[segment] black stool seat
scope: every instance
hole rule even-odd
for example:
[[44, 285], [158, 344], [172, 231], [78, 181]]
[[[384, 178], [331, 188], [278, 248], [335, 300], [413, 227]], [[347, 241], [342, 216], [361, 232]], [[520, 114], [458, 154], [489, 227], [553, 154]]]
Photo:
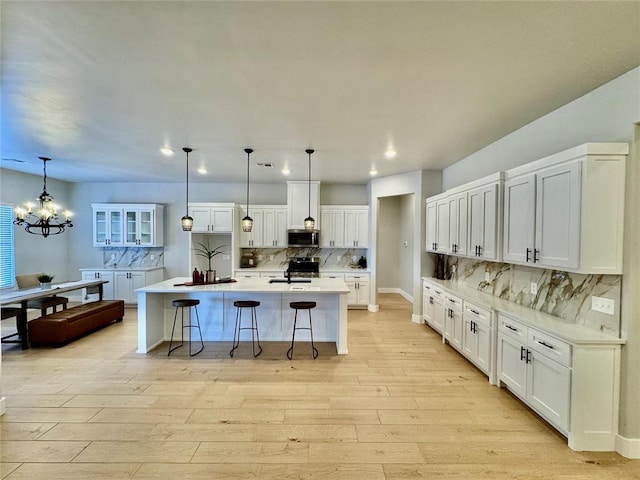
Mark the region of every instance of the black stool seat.
[[[260, 344], [257, 322], [257, 316], [255, 308], [260, 305], [260, 301], [250, 300], [237, 300], [232, 304], [237, 308], [236, 313], [236, 318], [232, 348], [229, 353], [232, 358], [236, 349], [238, 348], [240, 340], [240, 334], [242, 330], [251, 330], [252, 338], [252, 348], [253, 356], [256, 357], [262, 353], [262, 348]], [[244, 308], [249, 308], [251, 313], [251, 327], [242, 327], [242, 312]], [[256, 344], [257, 342], [258, 349], [256, 353]]]
[[316, 302], [312, 301], [297, 301], [295, 302], [290, 302], [290, 307], [294, 309], [311, 309], [316, 307], [317, 306]]
[[[201, 330], [197, 306], [201, 302], [197, 299], [177, 299], [172, 301], [172, 305], [175, 307], [175, 311], [169, 347], [168, 356], [176, 349], [184, 345], [184, 330], [186, 327], [189, 331], [189, 355], [192, 356], [196, 355], [204, 349], [204, 345]], [[177, 319], [178, 309], [181, 309], [181, 343], [173, 347], [173, 338]], [[201, 345], [199, 350], [192, 354], [192, 346], [191, 335], [192, 329], [196, 329], [199, 333]], [[189, 316], [187, 325], [184, 322], [184, 310], [185, 308], [189, 309]], [[192, 306], [194, 308], [196, 316], [196, 323], [192, 323], [191, 308]]]
[[[290, 302], [290, 307], [295, 310], [293, 330], [291, 346], [287, 351], [286, 355], [289, 360], [292, 360], [296, 329], [297, 330], [309, 330], [310, 334], [313, 360], [318, 357], [318, 351], [314, 345], [311, 314], [311, 309], [315, 308], [318, 304], [314, 301], [296, 301], [294, 302]], [[297, 318], [298, 310], [307, 310], [309, 319], [309, 327], [297, 327]]]
[[260, 301], [247, 300], [243, 300], [245, 301], [234, 301], [234, 306], [237, 307], [243, 308], [256, 307], [260, 305]]
[[197, 299], [179, 299], [172, 301], [172, 305], [175, 307], [190, 307], [198, 305], [201, 302]]

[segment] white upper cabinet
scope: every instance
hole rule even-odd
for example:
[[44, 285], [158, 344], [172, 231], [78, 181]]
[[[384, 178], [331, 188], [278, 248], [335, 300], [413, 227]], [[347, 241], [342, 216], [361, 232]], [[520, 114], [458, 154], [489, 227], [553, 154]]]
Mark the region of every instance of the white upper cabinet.
[[369, 210], [365, 205], [364, 207], [351, 207], [345, 211], [345, 238], [344, 247], [367, 248], [368, 246], [368, 234], [369, 222], [368, 218]]
[[369, 206], [357, 206], [332, 205], [321, 207], [321, 214], [320, 247], [368, 248], [369, 210]]
[[622, 274], [622, 246], [624, 203], [625, 165], [628, 144], [586, 144], [506, 172], [504, 211], [503, 255], [504, 261], [548, 268], [554, 268], [583, 273]]
[[[253, 220], [252, 232], [242, 232], [241, 219], [238, 228], [240, 235], [240, 245], [242, 248], [263, 247], [282, 247], [286, 246], [287, 238], [287, 227], [286, 222], [287, 214], [287, 210], [286, 206], [251, 206], [248, 213]], [[246, 209], [242, 208], [241, 213], [241, 217], [246, 216]]]
[[468, 256], [495, 261], [499, 261], [501, 254], [499, 247], [499, 233], [500, 221], [499, 223], [501, 181], [496, 181], [477, 187], [468, 192], [468, 215], [469, 247]]
[[448, 250], [450, 254], [465, 256], [468, 254], [468, 224], [468, 192], [465, 192], [449, 195], [447, 199], [448, 203], [449, 231], [449, 245]]
[[449, 253], [449, 233], [450, 229], [449, 220], [449, 206], [447, 194], [442, 194], [427, 199], [426, 208], [426, 250], [431, 252], [444, 253]]
[[153, 204], [92, 204], [93, 212], [93, 246], [102, 246], [151, 247], [163, 246], [163, 205]]
[[287, 208], [283, 206], [279, 208], [268, 208], [263, 211], [264, 228], [263, 231], [263, 245], [266, 247], [287, 247]]
[[198, 203], [189, 203], [189, 214], [193, 219], [193, 225], [192, 232], [199, 233], [231, 233], [233, 229], [234, 213], [234, 204], [220, 204]]
[[319, 207], [320, 203], [320, 181], [311, 181], [311, 188], [309, 191], [309, 182], [305, 181], [287, 181], [287, 199], [288, 217], [287, 219], [288, 229], [304, 229], [304, 219], [310, 216], [316, 220], [316, 229], [320, 229]]
[[320, 235], [320, 247], [345, 247], [345, 211], [341, 208], [328, 207], [322, 206], [320, 215], [322, 228]]

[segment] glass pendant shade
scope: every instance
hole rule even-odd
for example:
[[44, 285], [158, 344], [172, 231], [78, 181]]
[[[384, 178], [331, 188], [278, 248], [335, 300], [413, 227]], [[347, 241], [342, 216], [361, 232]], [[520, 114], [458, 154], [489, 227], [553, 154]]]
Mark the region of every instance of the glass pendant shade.
[[244, 232], [251, 232], [252, 230], [253, 223], [253, 219], [247, 215], [241, 220], [243, 233]]
[[304, 229], [307, 231], [311, 231], [315, 230], [315, 219], [309, 216], [310, 217], [305, 218], [304, 221]]
[[193, 218], [188, 215], [184, 215], [181, 220], [182, 230], [185, 231], [191, 231], [193, 226]]

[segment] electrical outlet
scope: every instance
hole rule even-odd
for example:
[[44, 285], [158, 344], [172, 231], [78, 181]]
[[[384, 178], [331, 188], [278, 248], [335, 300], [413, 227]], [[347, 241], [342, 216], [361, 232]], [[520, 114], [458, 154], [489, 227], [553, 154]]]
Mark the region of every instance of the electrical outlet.
[[358, 261], [358, 258], [355, 254], [353, 257], [352, 255], [352, 260], [354, 263]]
[[340, 262], [341, 260], [341, 256], [339, 255], [335, 258], [337, 258], [337, 262]]
[[490, 272], [486, 271], [485, 272], [485, 282], [490, 282]]
[[115, 260], [116, 257], [115, 254], [111, 254], [111, 260]]
[[150, 260], [154, 260], [155, 259], [155, 255], [153, 254], [150, 255]]
[[258, 260], [261, 261], [262, 260], [262, 256], [260, 253], [258, 256]]
[[591, 296], [592, 302], [592, 310], [604, 313], [610, 315], [614, 315], [615, 305], [615, 301], [612, 299], [602, 298], [604, 297]]
[[269, 259], [271, 260], [269, 261], [273, 261], [275, 257], [274, 255], [270, 255]]
[[456, 273], [457, 269], [457, 265], [453, 264], [455, 265], [451, 265], [451, 273], [454, 274]]
[[537, 295], [538, 290], [538, 286], [536, 282], [531, 282], [530, 287], [530, 293], [533, 295]]

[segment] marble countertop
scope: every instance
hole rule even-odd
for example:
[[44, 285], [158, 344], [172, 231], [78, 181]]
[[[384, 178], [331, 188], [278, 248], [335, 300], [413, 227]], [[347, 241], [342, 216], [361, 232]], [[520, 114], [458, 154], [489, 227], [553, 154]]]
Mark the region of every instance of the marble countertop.
[[[322, 273], [351, 273], [353, 272], [370, 273], [370, 270], [366, 268], [346, 267], [323, 267], [318, 270]], [[286, 267], [282, 268], [256, 267], [251, 267], [249, 268], [237, 268], [233, 271], [246, 272], [251, 272], [253, 271], [262, 273], [265, 272], [284, 272], [286, 269]]]
[[313, 278], [310, 283], [269, 283], [269, 278], [240, 278], [236, 282], [226, 283], [188, 286], [182, 285], [192, 279], [188, 277], [177, 277], [137, 289], [136, 292], [159, 293], [208, 292], [234, 292], [285, 293], [303, 293], [307, 292], [320, 293], [346, 293], [350, 291], [345, 282], [339, 279], [319, 278]]
[[611, 335], [595, 331], [582, 325], [569, 323], [557, 317], [510, 302], [472, 288], [463, 286], [457, 283], [428, 277], [422, 279], [440, 287], [453, 294], [461, 296], [464, 300], [476, 303], [480, 306], [490, 309], [508, 316], [529, 326], [543, 330], [559, 338], [574, 344], [624, 344], [625, 340]]
[[79, 268], [79, 271], [115, 271], [113, 272], [124, 271], [128, 272], [135, 271], [150, 271], [154, 270], [163, 269], [165, 266], [161, 266], [141, 267], [140, 266], [126, 267], [119, 266], [113, 267], [109, 267], [101, 266], [103, 267], [87, 268]]

